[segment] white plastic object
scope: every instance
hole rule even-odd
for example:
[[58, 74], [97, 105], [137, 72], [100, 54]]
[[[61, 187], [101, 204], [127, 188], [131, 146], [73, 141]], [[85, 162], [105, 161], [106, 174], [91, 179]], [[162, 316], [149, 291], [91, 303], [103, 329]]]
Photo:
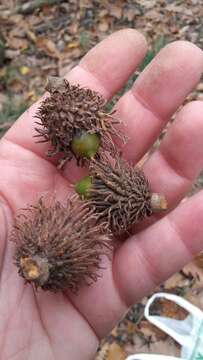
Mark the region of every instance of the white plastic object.
[[[181, 358], [170, 356], [151, 354], [136, 354], [128, 356], [125, 360], [175, 360], [179, 359], [188, 360], [203, 360], [203, 312], [195, 306], [190, 303], [181, 297], [172, 294], [166, 293], [156, 293], [149, 299], [146, 305], [144, 314], [147, 319], [153, 324], [166, 333], [172, 337], [177, 343], [181, 345]], [[156, 299], [166, 299], [171, 301], [175, 303], [188, 312], [188, 316], [184, 320], [180, 320], [172, 319], [168, 317], [164, 317], [150, 314], [150, 308], [153, 303]]]

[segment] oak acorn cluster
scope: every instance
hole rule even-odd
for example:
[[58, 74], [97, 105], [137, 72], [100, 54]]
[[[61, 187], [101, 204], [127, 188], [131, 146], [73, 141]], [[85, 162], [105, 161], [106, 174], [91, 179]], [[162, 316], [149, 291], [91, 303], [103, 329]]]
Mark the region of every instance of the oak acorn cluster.
[[82, 285], [89, 285], [96, 281], [100, 275], [99, 271], [102, 267], [102, 259], [104, 255], [109, 256], [112, 251], [112, 240], [116, 237], [127, 233], [136, 224], [156, 211], [166, 210], [167, 206], [166, 200], [163, 194], [152, 193], [149, 182], [140, 168], [131, 166], [121, 158], [113, 142], [117, 136], [124, 142], [125, 137], [116, 128], [116, 124], [120, 122], [113, 113], [105, 113], [105, 101], [101, 95], [91, 89], [71, 84], [66, 80], [60, 78], [50, 77], [46, 86], [48, 94], [41, 104], [36, 114], [36, 132], [34, 136], [40, 142], [48, 142], [50, 148], [47, 155], [52, 156], [56, 155], [59, 159], [58, 165], [62, 170], [65, 163], [75, 157], [78, 166], [88, 165], [89, 173], [86, 177], [79, 180], [74, 187], [76, 194], [64, 204], [53, 199], [50, 205], [42, 198], [33, 205], [29, 205], [23, 213], [16, 217], [12, 238], [16, 245], [14, 260], [20, 276], [27, 282], [32, 284], [36, 288], [53, 291], [68, 289], [76, 293]]

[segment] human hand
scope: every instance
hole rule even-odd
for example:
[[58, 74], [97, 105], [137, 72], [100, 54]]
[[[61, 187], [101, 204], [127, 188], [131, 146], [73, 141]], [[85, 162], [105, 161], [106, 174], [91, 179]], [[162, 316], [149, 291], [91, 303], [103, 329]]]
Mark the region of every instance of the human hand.
[[[181, 109], [159, 148], [144, 164], [144, 171], [149, 179], [153, 191], [164, 193], [168, 201], [170, 212], [155, 221], [134, 235], [115, 251], [112, 263], [108, 259], [104, 260], [105, 269], [102, 278], [92, 286], [82, 288], [77, 295], [67, 292], [54, 294], [40, 290], [36, 292], [19, 277], [16, 268], [13, 264], [13, 244], [8, 241], [8, 235], [15, 215], [18, 209], [32, 203], [43, 194], [54, 193], [58, 199], [63, 200], [71, 190], [70, 184], [80, 177], [82, 170], [76, 167], [74, 162], [67, 164], [63, 172], [58, 171], [53, 161], [49, 161], [45, 155], [48, 144], [36, 144], [34, 140], [35, 115], [39, 102], [26, 111], [1, 140], [0, 149], [1, 186], [0, 219], [1, 228], [0, 261], [1, 266], [0, 321], [1, 336], [0, 343], [1, 360], [13, 359], [18, 360], [41, 359], [45, 360], [60, 359], [93, 359], [98, 344], [98, 340], [109, 332], [124, 313], [128, 307], [150, 292], [153, 288], [178, 270], [203, 248], [203, 192], [177, 206], [190, 187], [192, 182], [203, 167], [203, 102], [197, 101], [186, 105]], [[119, 101], [116, 106], [116, 116], [125, 123], [123, 129], [130, 139], [123, 149], [123, 154], [127, 160], [136, 163], [154, 142], [171, 116], [182, 103], [187, 95], [199, 81], [203, 68], [203, 52], [194, 45], [187, 42], [180, 41], [172, 43], [164, 48], [141, 74], [131, 89]], [[144, 57], [146, 46], [143, 36], [131, 29], [116, 32], [90, 51], [77, 66], [66, 77], [70, 82], [87, 86], [101, 93], [107, 100], [122, 86]]]

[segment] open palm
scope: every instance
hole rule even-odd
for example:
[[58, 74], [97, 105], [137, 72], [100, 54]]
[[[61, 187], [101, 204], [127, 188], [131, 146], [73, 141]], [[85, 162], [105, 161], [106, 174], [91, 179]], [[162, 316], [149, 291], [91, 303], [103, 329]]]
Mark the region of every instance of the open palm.
[[[105, 258], [106, 267], [100, 280], [92, 286], [82, 288], [77, 296], [70, 293], [51, 293], [40, 290], [36, 292], [19, 277], [13, 262], [13, 244], [8, 240], [13, 218], [18, 209], [33, 202], [43, 194], [54, 193], [62, 201], [71, 190], [70, 184], [82, 174], [72, 161], [63, 172], [57, 170], [54, 162], [46, 158], [47, 144], [36, 144], [33, 139], [35, 123], [34, 115], [39, 104], [35, 104], [27, 111], [20, 118], [1, 140], [0, 149], [0, 222], [1, 226], [0, 255], [1, 276], [0, 289], [0, 359], [24, 360], [81, 359], [93, 359], [100, 338], [109, 332], [130, 305], [149, 292], [157, 285], [188, 262], [194, 254], [203, 248], [203, 196], [201, 192], [175, 208], [190, 187], [192, 182], [203, 166], [203, 102], [197, 101], [188, 104], [181, 109], [158, 150], [144, 163], [144, 170], [149, 179], [153, 191], [165, 193], [168, 201], [170, 212], [160, 219], [153, 219], [153, 223], [135, 234], [116, 250], [112, 263]], [[199, 81], [203, 68], [203, 52], [192, 44], [180, 41], [172, 43], [164, 48], [138, 78], [132, 88], [119, 101], [116, 106], [117, 111], [116, 116], [124, 122], [123, 130], [130, 139], [122, 150], [125, 158], [136, 164], [156, 139], [170, 117], [182, 103], [187, 95]], [[90, 51], [77, 66], [66, 77], [72, 83], [78, 83], [96, 90], [108, 99], [122, 86], [143, 58], [146, 50], [144, 37], [134, 30], [129, 29], [114, 33]]]

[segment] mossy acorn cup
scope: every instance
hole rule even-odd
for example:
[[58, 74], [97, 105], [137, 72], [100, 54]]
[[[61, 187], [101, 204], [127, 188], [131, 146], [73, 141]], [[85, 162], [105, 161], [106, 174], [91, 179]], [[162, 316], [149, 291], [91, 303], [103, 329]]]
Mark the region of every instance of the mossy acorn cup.
[[63, 153], [63, 159], [59, 162], [61, 166], [73, 157], [77, 159], [78, 165], [83, 165], [85, 159], [92, 159], [98, 152], [100, 148], [102, 151], [109, 152], [113, 157], [115, 152], [113, 137], [118, 137], [124, 141], [124, 137], [113, 126], [119, 122], [112, 115], [105, 112], [105, 100], [100, 94], [90, 89], [75, 85], [70, 84], [67, 80], [56, 77], [49, 77], [46, 87], [49, 94], [42, 102], [37, 112], [36, 117], [41, 120], [35, 124], [39, 125], [35, 129], [37, 133], [35, 136], [41, 138], [38, 142], [50, 142], [53, 148], [48, 151], [48, 156], [53, 156], [58, 153]]
[[12, 236], [12, 240], [16, 243], [16, 248], [14, 258], [20, 276], [24, 278], [26, 282], [33, 284], [36, 288], [40, 287], [44, 290], [54, 291], [68, 289], [76, 294], [80, 286], [89, 285], [99, 278], [98, 270], [101, 268], [101, 259], [103, 255], [110, 256], [112, 245], [110, 232], [104, 230], [106, 225], [96, 221], [96, 217], [92, 209], [85, 203], [78, 200], [78, 197], [73, 197], [65, 207], [56, 200], [49, 206], [41, 199], [33, 206], [29, 206], [21, 215], [16, 218]]
[[94, 208], [99, 220], [107, 222], [110, 229], [114, 235], [122, 235], [127, 232], [136, 224], [145, 218], [151, 215], [155, 212], [162, 211], [167, 209], [167, 202], [164, 195], [156, 193], [152, 193], [150, 189], [149, 183], [141, 169], [132, 167], [126, 162], [118, 157], [117, 158], [114, 166], [106, 159], [95, 160], [91, 161], [89, 170], [90, 176], [87, 176], [75, 184], [75, 190], [80, 196], [83, 199], [90, 204], [90, 207]]

